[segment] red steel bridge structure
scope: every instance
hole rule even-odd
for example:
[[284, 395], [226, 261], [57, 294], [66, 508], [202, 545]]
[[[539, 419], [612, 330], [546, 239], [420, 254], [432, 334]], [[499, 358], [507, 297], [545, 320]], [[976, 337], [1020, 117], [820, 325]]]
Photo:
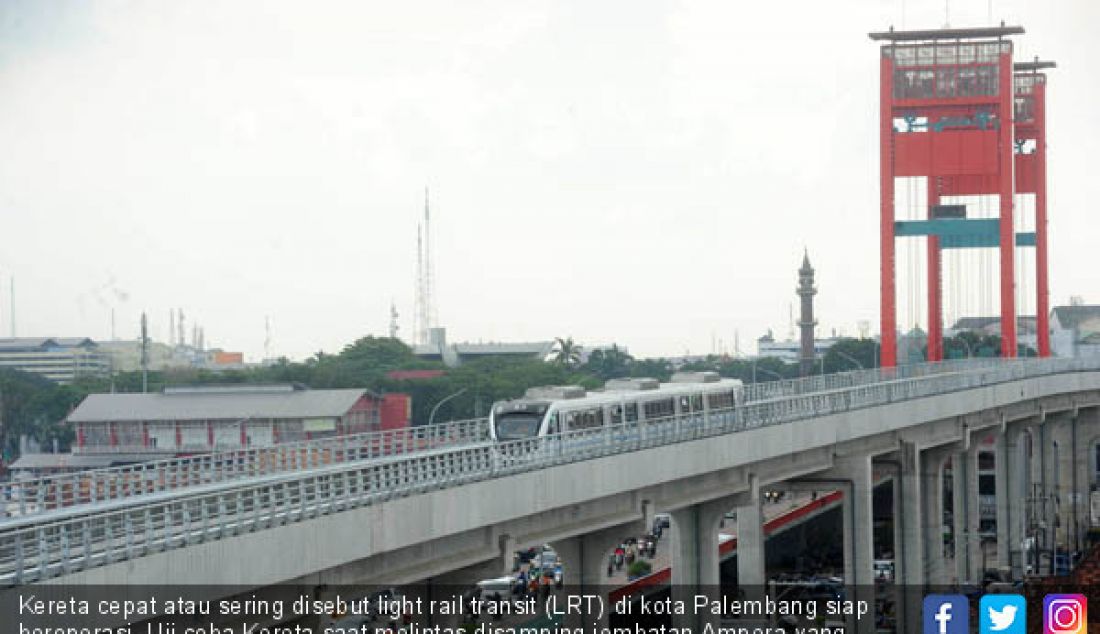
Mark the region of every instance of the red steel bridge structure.
[[[1011, 36], [1024, 33], [1022, 26], [873, 32], [870, 39], [883, 43], [880, 50], [880, 269], [881, 365], [889, 368], [897, 365], [896, 239], [908, 237], [927, 237], [928, 361], [943, 361], [943, 249], [999, 248], [1001, 356], [1017, 356], [1016, 277], [1014, 262], [1017, 247], [1034, 247], [1036, 275], [1036, 323], [1038, 355], [1049, 356], [1046, 179], [1046, 75], [1039, 71], [1055, 67], [1053, 62], [1014, 63]], [[922, 220], [897, 220], [895, 209], [895, 179], [923, 176], [927, 183], [927, 217]], [[945, 197], [997, 196], [997, 218], [972, 217], [967, 204], [940, 204]], [[1034, 194], [1035, 232], [1018, 232], [1014, 224], [1014, 202], [1017, 194]]]

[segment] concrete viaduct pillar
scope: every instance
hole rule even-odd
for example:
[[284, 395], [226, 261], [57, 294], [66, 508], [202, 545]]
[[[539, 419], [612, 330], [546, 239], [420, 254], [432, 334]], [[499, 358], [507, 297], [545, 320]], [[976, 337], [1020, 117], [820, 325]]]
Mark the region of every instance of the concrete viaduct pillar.
[[566, 585], [573, 588], [573, 592], [591, 596], [600, 595], [603, 604], [599, 614], [577, 615], [568, 615], [564, 625], [573, 628], [585, 628], [588, 632], [607, 627], [612, 606], [608, 599], [607, 564], [609, 554], [628, 537], [644, 534], [647, 530], [644, 519], [603, 528], [593, 532], [561, 540], [556, 540], [552, 543], [562, 562]]
[[974, 444], [964, 449], [959, 449], [952, 454], [953, 516], [953, 531], [955, 571], [955, 579], [958, 584], [972, 584], [980, 581], [981, 545], [979, 531], [979, 508], [977, 490], [977, 460], [978, 446]]
[[953, 450], [949, 445], [926, 450], [920, 461], [922, 506], [921, 510], [923, 539], [925, 581], [927, 585], [940, 586], [948, 584], [951, 576], [946, 567], [944, 539], [944, 483], [945, 465]]
[[1008, 423], [997, 444], [998, 452], [996, 456], [997, 536], [997, 546], [998, 566], [1009, 568], [1012, 579], [1022, 579], [1024, 568], [1023, 540], [1025, 535], [1027, 511], [1027, 461], [1025, 441], [1026, 425], [1018, 423]]
[[[837, 486], [842, 492], [842, 517], [844, 548], [843, 562], [845, 583], [848, 588], [848, 596], [856, 600], [867, 601], [873, 611], [874, 601], [873, 490], [874, 486], [872, 457], [868, 454], [864, 456], [834, 459], [834, 467], [826, 473], [836, 479]], [[866, 618], [857, 623], [850, 619], [847, 630], [862, 633], [874, 633], [874, 619]]]
[[[713, 600], [718, 598], [720, 588], [719, 559], [719, 525], [725, 513], [732, 509], [736, 511], [738, 544], [738, 585], [760, 595], [765, 582], [764, 557], [765, 552], [761, 503], [756, 482], [753, 477], [751, 491], [693, 505], [672, 512], [671, 551], [672, 574], [671, 581], [672, 599], [684, 601], [690, 607], [696, 594], [705, 594]], [[721, 615], [693, 614], [674, 615], [673, 626], [701, 631], [708, 622], [717, 628]]]
[[1090, 454], [1090, 443], [1085, 439], [1092, 436], [1088, 429], [1095, 426], [1096, 408], [1083, 408], [1066, 413], [1054, 419], [1051, 434], [1052, 453], [1051, 470], [1053, 474], [1051, 494], [1058, 501], [1054, 504], [1058, 519], [1054, 539], [1059, 550], [1074, 552], [1083, 549], [1088, 524], [1089, 470], [1092, 460]]

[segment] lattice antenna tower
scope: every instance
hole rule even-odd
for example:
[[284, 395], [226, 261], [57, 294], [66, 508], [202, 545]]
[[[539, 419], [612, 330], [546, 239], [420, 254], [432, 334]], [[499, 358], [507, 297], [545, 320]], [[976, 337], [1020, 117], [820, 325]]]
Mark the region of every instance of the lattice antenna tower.
[[265, 316], [265, 328], [264, 351], [264, 359], [266, 360], [271, 358], [270, 350], [271, 346], [271, 325], [269, 316]]
[[426, 344], [425, 291], [424, 263], [423, 252], [422, 225], [418, 223], [417, 228], [417, 257], [415, 291], [414, 325], [413, 330], [413, 344]]
[[[434, 300], [434, 285], [435, 281], [434, 270], [434, 260], [431, 242], [429, 193], [427, 185], [425, 189], [424, 212], [424, 264], [425, 286], [425, 330], [427, 335], [427, 330], [436, 327], [438, 318]], [[427, 336], [424, 341], [427, 342]]]

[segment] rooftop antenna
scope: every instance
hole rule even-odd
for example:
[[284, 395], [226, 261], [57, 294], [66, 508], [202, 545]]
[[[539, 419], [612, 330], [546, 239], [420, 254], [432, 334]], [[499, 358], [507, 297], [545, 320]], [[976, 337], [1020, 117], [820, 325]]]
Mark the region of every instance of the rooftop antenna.
[[144, 311], [141, 316], [141, 337], [140, 346], [141, 355], [140, 359], [142, 372], [142, 393], [147, 393], [148, 389], [148, 334], [147, 317]]
[[433, 291], [434, 282], [433, 259], [431, 244], [429, 194], [429, 190], [426, 185], [425, 189], [424, 228], [424, 264], [425, 286], [425, 314], [426, 322], [425, 327], [429, 329], [437, 326], [437, 316], [435, 310]]
[[178, 315], [177, 323], [178, 345], [183, 347], [186, 343], [185, 315], [182, 308], [178, 308]]
[[264, 359], [270, 359], [271, 331], [270, 320], [269, 316], [265, 316], [265, 329], [264, 352]]
[[413, 344], [426, 344], [425, 307], [424, 262], [423, 256], [422, 225], [418, 224], [417, 229], [417, 264], [415, 290], [415, 304], [413, 338]]
[[394, 302], [391, 298], [390, 315], [389, 337], [392, 339], [397, 339], [399, 327], [398, 324], [398, 313]]

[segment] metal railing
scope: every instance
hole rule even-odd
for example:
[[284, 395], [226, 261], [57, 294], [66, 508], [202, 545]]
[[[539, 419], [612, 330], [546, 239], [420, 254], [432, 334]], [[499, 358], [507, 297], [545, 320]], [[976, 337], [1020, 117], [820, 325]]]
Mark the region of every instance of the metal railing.
[[194, 495], [177, 495], [162, 501], [57, 520], [0, 529], [0, 584], [10, 585], [27, 583], [100, 565], [330, 514], [398, 497], [569, 463], [901, 401], [965, 390], [1032, 377], [1083, 370], [1100, 370], [1100, 358], [1019, 360], [895, 378], [883, 376], [879, 382], [754, 402], [722, 412], [616, 425], [506, 443], [472, 445], [378, 460], [332, 464], [302, 473], [281, 473], [246, 482], [229, 482]]
[[[0, 527], [7, 519], [45, 513], [76, 506], [170, 491], [179, 491], [194, 486], [312, 468], [332, 463], [368, 459], [448, 446], [488, 441], [488, 419], [482, 418], [431, 426], [384, 431], [259, 447], [224, 449], [202, 454], [16, 481], [0, 487]], [[755, 384], [745, 386], [745, 401], [750, 402], [846, 388], [889, 380], [986, 367], [999, 363], [998, 359], [975, 359], [824, 375]]]
[[313, 440], [221, 451], [114, 467], [81, 471], [26, 480], [17, 480], [0, 485], [0, 529], [13, 518], [47, 513], [71, 507], [184, 489], [198, 485], [233, 481], [323, 466], [406, 454], [448, 446], [460, 446], [489, 440], [488, 419], [482, 418], [437, 424], [347, 435]]

